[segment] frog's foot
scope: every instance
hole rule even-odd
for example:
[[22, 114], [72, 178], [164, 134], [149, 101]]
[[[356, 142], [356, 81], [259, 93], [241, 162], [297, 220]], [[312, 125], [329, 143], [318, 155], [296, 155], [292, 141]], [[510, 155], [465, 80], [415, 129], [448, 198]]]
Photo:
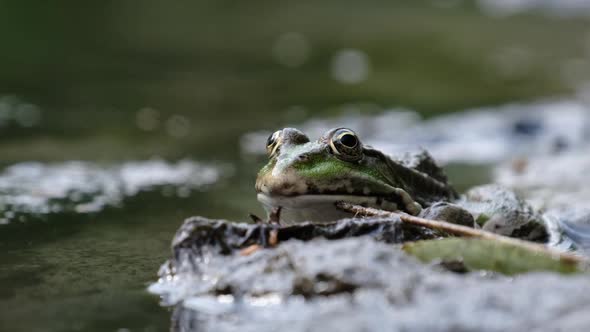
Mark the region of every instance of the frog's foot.
[[240, 255], [246, 256], [250, 255], [259, 250], [266, 247], [275, 247], [278, 243], [278, 228], [276, 224], [261, 224], [256, 227], [251, 228], [245, 236], [243, 241], [241, 242], [240, 246], [245, 247], [240, 250]]
[[[281, 225], [293, 225], [302, 222], [310, 221], [316, 223], [329, 223], [338, 220], [352, 217], [351, 214], [336, 207], [337, 203], [342, 202], [389, 211], [404, 211], [412, 215], [418, 215], [422, 208], [420, 204], [412, 199], [410, 195], [402, 189], [394, 189], [391, 193], [386, 196], [339, 195], [333, 194], [311, 194], [291, 196], [271, 195], [263, 193], [258, 193], [258, 199], [265, 207], [268, 212], [270, 221], [273, 222], [280, 220]], [[279, 213], [275, 213], [277, 208], [280, 208]]]
[[280, 225], [280, 215], [282, 210], [282, 206], [275, 207], [277, 208], [272, 209], [268, 217], [268, 223]]
[[425, 209], [424, 208], [418, 216], [425, 219], [433, 220], [444, 221], [451, 223], [470, 227], [474, 227], [475, 223], [474, 219], [471, 213], [463, 208], [457, 205], [451, 203], [445, 202], [438, 202]]
[[266, 221], [256, 215], [252, 213], [249, 214], [249, 216], [255, 224], [264, 224], [262, 223], [271, 224], [276, 224], [280, 225], [280, 215], [282, 208], [281, 206], [275, 208], [270, 212]]
[[[266, 222], [265, 222], [259, 217], [253, 214], [249, 214], [250, 218], [259, 226], [250, 228], [239, 246], [245, 246], [245, 248], [240, 251], [240, 254], [245, 256], [250, 255], [262, 248], [267, 247], [275, 247], [278, 243], [278, 228], [280, 225], [280, 215], [281, 207], [277, 207], [270, 213]], [[249, 245], [247, 244], [253, 242], [254, 243]]]
[[256, 215], [252, 213], [249, 213], [249, 216], [251, 219], [255, 224], [259, 224], [263, 223], [263, 220], [259, 217]]

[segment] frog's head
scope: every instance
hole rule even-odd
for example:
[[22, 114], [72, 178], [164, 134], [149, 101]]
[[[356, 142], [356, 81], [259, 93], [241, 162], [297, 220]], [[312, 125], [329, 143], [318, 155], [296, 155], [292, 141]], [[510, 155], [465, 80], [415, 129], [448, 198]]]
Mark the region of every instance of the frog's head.
[[270, 161], [259, 171], [256, 183], [257, 199], [269, 210], [281, 206], [281, 221], [290, 222], [307, 220], [320, 221], [328, 221], [348, 216], [336, 209], [334, 203], [343, 201], [395, 211], [401, 203], [401, 209], [409, 208], [413, 213], [421, 208], [395, 183], [395, 176], [392, 176], [388, 158], [378, 151], [364, 146], [355, 132], [346, 128], [330, 129], [317, 140], [312, 142], [306, 135], [297, 129], [286, 128], [269, 135], [266, 147]]

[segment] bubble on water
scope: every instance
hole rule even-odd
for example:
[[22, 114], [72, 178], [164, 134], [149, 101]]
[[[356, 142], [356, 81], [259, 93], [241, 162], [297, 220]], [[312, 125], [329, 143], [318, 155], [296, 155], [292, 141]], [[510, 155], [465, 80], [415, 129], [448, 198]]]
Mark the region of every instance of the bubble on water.
[[368, 77], [370, 69], [368, 56], [362, 51], [355, 49], [345, 49], [336, 53], [332, 60], [331, 69], [332, 77], [337, 81], [344, 84], [356, 84], [365, 81]]
[[563, 81], [567, 84], [574, 86], [578, 86], [583, 83], [587, 81], [590, 76], [590, 61], [584, 58], [576, 58], [572, 59], [569, 59], [563, 62], [560, 67], [560, 73]]
[[308, 114], [308, 110], [304, 107], [299, 105], [294, 105], [286, 108], [281, 114], [283, 114], [284, 119], [288, 121], [300, 121], [306, 118]]
[[186, 187], [178, 187], [176, 191], [176, 195], [181, 198], [185, 198], [190, 196], [191, 192], [190, 188]]
[[148, 107], [146, 107], [139, 110], [136, 115], [136, 125], [141, 129], [145, 131], [152, 131], [158, 128], [160, 124], [160, 114], [158, 110]]
[[17, 123], [24, 127], [32, 127], [36, 125], [40, 122], [41, 117], [41, 113], [38, 107], [32, 104], [24, 103], [26, 104], [21, 104], [16, 107], [14, 113], [14, 117]]
[[28, 128], [36, 126], [40, 123], [41, 117], [41, 111], [39, 107], [30, 103], [23, 102], [18, 98], [14, 96], [4, 96], [0, 98], [0, 126], [4, 126], [14, 124], [18, 125], [19, 127]]
[[309, 43], [303, 34], [295, 32], [289, 32], [281, 35], [275, 42], [272, 48], [272, 53], [276, 61], [281, 64], [288, 67], [295, 67], [300, 66], [306, 62], [310, 54], [310, 47]]
[[171, 136], [177, 138], [182, 138], [188, 136], [190, 132], [191, 125], [189, 119], [181, 115], [172, 115], [166, 122], [166, 132]]
[[513, 46], [509, 47], [503, 48], [493, 54], [490, 61], [500, 75], [508, 79], [515, 79], [520, 78], [526, 75], [531, 71], [532, 59], [532, 53], [528, 48], [517, 46]]
[[174, 194], [174, 188], [170, 186], [164, 186], [161, 190], [161, 194], [165, 197], [172, 197]]
[[12, 109], [10, 105], [6, 102], [4, 100], [0, 99], [0, 126], [2, 126], [6, 124], [12, 117]]

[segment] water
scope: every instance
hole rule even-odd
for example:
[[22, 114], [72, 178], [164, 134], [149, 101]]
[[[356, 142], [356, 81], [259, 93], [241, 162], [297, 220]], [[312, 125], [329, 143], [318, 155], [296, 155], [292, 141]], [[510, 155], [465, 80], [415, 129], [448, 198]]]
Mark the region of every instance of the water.
[[[33, 214], [12, 208], [3, 210], [0, 231], [0, 331], [167, 331], [171, 313], [145, 290], [168, 255], [170, 239], [184, 218], [194, 215], [245, 221], [248, 212], [263, 214], [253, 195], [254, 176], [266, 157], [246, 152], [244, 144], [260, 144], [247, 139], [249, 133], [346, 114], [376, 115], [394, 107], [415, 111], [428, 118], [441, 113], [553, 97], [584, 104], [587, 100], [590, 25], [584, 15], [568, 19], [541, 13], [501, 16], [491, 15], [466, 2], [413, 1], [356, 3], [351, 1], [301, 2], [290, 4], [204, 1], [173, 5], [148, 0], [139, 6], [131, 1], [92, 4], [67, 1], [58, 6], [4, 0], [0, 5], [0, 39], [2, 43], [0, 69], [0, 175], [22, 163], [37, 162], [52, 189], [55, 172], [89, 190], [94, 199], [106, 183], [121, 187], [118, 170], [131, 162], [143, 165], [157, 159], [175, 165], [182, 160], [214, 168], [220, 177], [187, 190], [171, 179], [144, 187], [130, 196], [117, 189], [117, 200], [108, 200], [92, 211], [82, 211], [58, 200], [55, 212]], [[449, 169], [453, 181], [462, 189], [491, 179], [488, 166]], [[15, 191], [39, 198], [54, 197], [46, 191], [38, 193], [32, 183], [13, 183], [10, 195], [0, 192], [1, 200], [14, 197]], [[68, 173], [75, 161], [82, 161], [89, 180], [77, 180]]]

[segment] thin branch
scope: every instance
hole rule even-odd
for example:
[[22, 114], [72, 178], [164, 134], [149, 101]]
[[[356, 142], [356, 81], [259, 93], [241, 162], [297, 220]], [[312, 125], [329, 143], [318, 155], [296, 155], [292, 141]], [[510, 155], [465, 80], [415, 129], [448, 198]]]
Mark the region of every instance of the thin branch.
[[344, 202], [340, 202], [335, 205], [340, 209], [355, 214], [356, 216], [377, 217], [391, 217], [398, 218], [404, 222], [425, 227], [430, 229], [434, 229], [458, 236], [485, 239], [504, 243], [516, 246], [541, 254], [545, 254], [568, 263], [579, 264], [588, 264], [588, 260], [583, 257], [564, 252], [560, 252], [540, 244], [535, 243], [500, 235], [486, 231], [443, 221], [431, 220], [413, 216], [400, 212], [392, 212], [371, 208], [364, 207]]

